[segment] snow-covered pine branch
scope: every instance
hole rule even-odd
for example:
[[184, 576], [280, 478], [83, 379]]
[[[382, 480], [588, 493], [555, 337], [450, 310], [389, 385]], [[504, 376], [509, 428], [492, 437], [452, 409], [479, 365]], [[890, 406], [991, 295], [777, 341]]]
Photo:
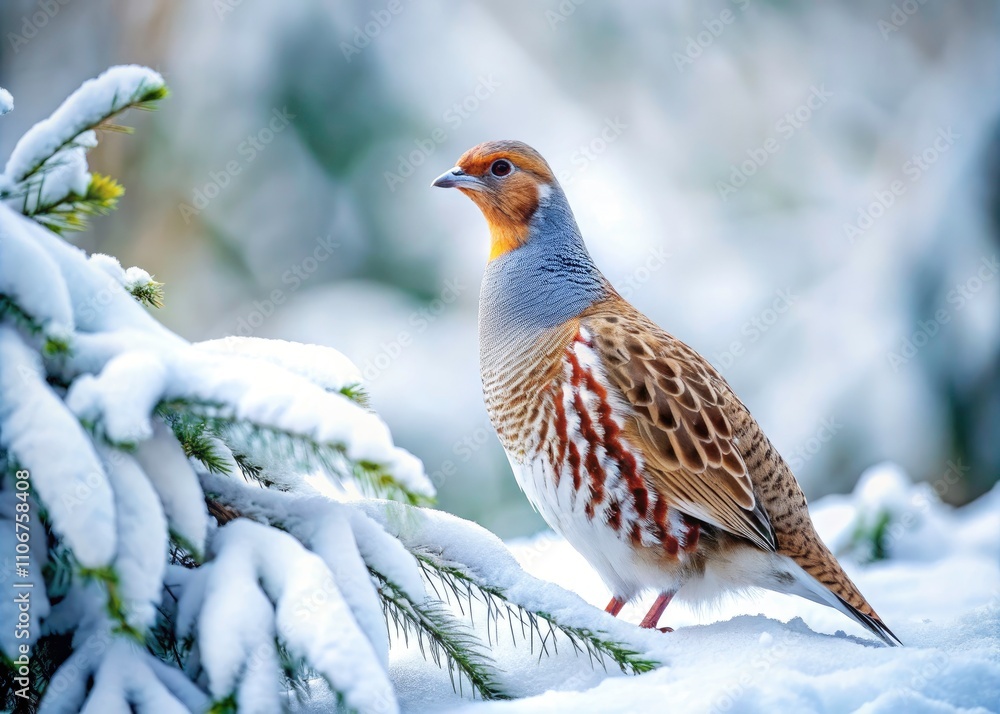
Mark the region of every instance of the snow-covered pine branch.
[[[24, 622], [22, 640], [7, 626], [0, 633], [0, 691], [9, 692], [5, 705], [44, 692], [40, 712], [201, 711], [274, 712], [288, 704], [287, 692], [311, 680], [325, 683], [351, 711], [397, 711], [398, 707], [388, 668], [390, 642], [415, 638], [427, 656], [448, 669], [457, 689], [490, 699], [508, 696], [507, 682], [491, 656], [504, 618], [514, 643], [540, 655], [554, 653], [560, 642], [596, 663], [610, 660], [630, 672], [652, 668], [644, 634], [586, 605], [579, 598], [525, 575], [497, 538], [472, 523], [415, 506], [431, 502], [435, 492], [418, 459], [393, 444], [388, 428], [369, 407], [357, 368], [333, 349], [237, 337], [192, 345], [158, 323], [147, 309], [162, 304], [162, 286], [141, 268], [126, 269], [108, 255], [87, 255], [57, 234], [112, 206], [122, 189], [111, 180], [89, 173], [85, 154], [116, 115], [129, 108], [147, 108], [167, 93], [160, 75], [141, 67], [116, 67], [84, 85], [17, 144], [0, 179], [0, 540], [4, 556], [27, 543], [16, 568], [0, 569], [3, 590], [31, 585], [31, 605], [23, 617], [7, 595], [0, 599], [2, 620]], [[323, 477], [340, 489], [337, 500], [316, 489]]]
[[97, 144], [97, 130], [129, 132], [129, 128], [113, 123], [115, 116], [130, 108], [151, 109], [155, 102], [165, 97], [168, 92], [161, 76], [152, 70], [137, 66], [121, 66], [112, 68], [97, 78], [88, 81], [69, 97], [51, 116], [32, 127], [16, 144], [0, 177], [0, 200], [24, 214], [32, 216], [55, 231], [80, 230], [85, 227], [87, 216], [103, 214], [114, 208], [124, 189], [113, 179], [89, 172], [85, 153]]
[[538, 647], [546, 654], [549, 646], [558, 651], [560, 634], [572, 648], [603, 664], [607, 657], [625, 672], [638, 674], [655, 668], [658, 663], [624, 643], [639, 641], [633, 626], [611, 617], [596, 619], [588, 606], [576, 595], [524, 573], [498, 537], [488, 531], [447, 513], [413, 509], [399, 503], [368, 501], [353, 505], [395, 537], [416, 557], [427, 580], [433, 587], [436, 580], [444, 587], [434, 592], [448, 601], [450, 592], [459, 604], [464, 597], [471, 615], [474, 600], [486, 608], [486, 637], [499, 638], [500, 620], [506, 619], [512, 642], [526, 639], [533, 646], [533, 637], [538, 636]]

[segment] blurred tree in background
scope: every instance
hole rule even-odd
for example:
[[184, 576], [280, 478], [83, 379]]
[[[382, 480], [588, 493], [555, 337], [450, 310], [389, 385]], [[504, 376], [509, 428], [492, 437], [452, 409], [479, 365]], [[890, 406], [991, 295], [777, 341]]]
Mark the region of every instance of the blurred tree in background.
[[104, 142], [90, 157], [92, 167], [120, 178], [128, 191], [117, 220], [77, 242], [149, 269], [167, 288], [165, 322], [191, 340], [237, 333], [321, 343], [340, 348], [364, 370], [373, 399], [400, 442], [425, 460], [446, 509], [473, 518], [505, 536], [528, 533], [541, 525], [517, 490], [481, 405], [475, 335], [478, 282], [487, 251], [486, 230], [473, 206], [427, 186], [467, 148], [485, 139], [519, 138], [539, 147], [562, 179], [595, 259], [637, 306], [707, 356], [730, 380], [798, 473], [810, 497], [849, 489], [866, 465], [889, 458], [932, 483], [955, 473], [942, 498], [963, 503], [987, 489], [1000, 475], [1000, 244], [1000, 25], [996, 3], [846, 2], [816, 7], [752, 0], [702, 4], [422, 3], [101, 0], [87, 3], [16, 0], [0, 6], [0, 80], [20, 105], [0, 129], [0, 154], [83, 80], [111, 64], [139, 61], [163, 72], [175, 95], [159, 113], [136, 120], [147, 142]]

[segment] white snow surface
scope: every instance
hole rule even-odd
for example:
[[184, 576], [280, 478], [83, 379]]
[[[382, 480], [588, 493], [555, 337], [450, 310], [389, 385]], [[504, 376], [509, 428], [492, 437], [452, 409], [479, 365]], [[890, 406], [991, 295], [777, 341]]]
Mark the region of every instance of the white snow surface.
[[149, 350], [134, 350], [120, 354], [109, 361], [98, 377], [87, 374], [82, 375], [73, 383], [66, 400], [68, 407], [81, 419], [103, 424], [104, 431], [113, 443], [135, 443], [152, 437], [151, 414], [166, 390], [167, 368], [160, 356]]
[[108, 565], [117, 547], [116, 518], [112, 491], [100, 460], [87, 434], [46, 382], [40, 361], [15, 331], [0, 325], [0, 393], [15, 396], [10, 400], [0, 401], [0, 444], [16, 457], [19, 467], [29, 471], [31, 484], [47, 507], [54, 529], [65, 538], [81, 564], [90, 567]]
[[52, 157], [43, 163], [39, 171], [20, 184], [14, 184], [7, 202], [14, 208], [30, 215], [38, 211], [40, 207], [56, 206], [72, 196], [85, 196], [91, 181], [86, 155], [87, 151], [97, 145], [96, 132], [86, 130]]
[[[249, 518], [278, 521], [293, 535], [320, 557], [333, 575], [339, 592], [360, 627], [368, 636], [384, 667], [388, 665], [388, 640], [386, 636], [386, 624], [367, 567], [372, 567], [387, 577], [415, 600], [421, 601], [427, 594], [415, 558], [353, 503], [337, 503], [318, 493], [305, 490], [301, 494], [267, 490], [257, 492], [249, 491], [228, 478], [211, 474], [201, 474], [202, 484], [206, 492], [217, 494]], [[179, 629], [183, 632], [190, 617], [179, 617]]]
[[0, 235], [4, 236], [0, 244], [0, 292], [10, 297], [23, 309], [33, 315], [47, 330], [51, 325], [64, 332], [73, 329], [73, 311], [67, 286], [63, 281], [46, 279], [46, 276], [58, 274], [58, 268], [54, 260], [33, 240], [33, 236], [23, 229], [27, 225], [21, 217], [9, 210], [0, 209]]
[[[634, 627], [651, 603], [652, 593], [625, 608], [616, 620], [600, 611], [610, 595], [589, 565], [563, 540], [548, 532], [507, 544], [526, 575], [519, 572], [493, 536], [473, 533], [458, 519], [438, 512], [406, 520], [397, 505], [369, 504], [360, 507], [412, 546], [424, 540], [443, 543], [443, 556], [462, 560], [509, 589], [513, 600], [543, 604], [562, 621], [605, 631], [663, 663], [658, 670], [639, 676], [626, 676], [609, 660], [607, 672], [580, 656], [562, 638], [558, 656], [540, 658], [523, 643], [515, 650], [503, 620], [490, 648], [501, 669], [505, 688], [520, 699], [500, 702], [472, 701], [453, 692], [447, 673], [424, 661], [418, 650], [393, 640], [391, 671], [403, 712], [655, 712], [894, 712], [1000, 712], [1000, 486], [968, 506], [956, 510], [940, 502], [929, 485], [912, 485], [895, 465], [881, 465], [866, 472], [854, 494], [824, 498], [811, 507], [822, 537], [843, 550], [855, 524], [888, 507], [902, 528], [888, 528], [888, 559], [862, 565], [843, 552], [841, 562], [872, 604], [905, 645], [897, 648], [883, 647], [871, 634], [838, 612], [799, 598], [761, 591], [734, 596], [704, 612], [675, 601], [660, 622], [677, 629], [671, 633], [641, 631]], [[330, 701], [318, 697], [307, 710], [321, 712]]]
[[152, 627], [156, 618], [156, 606], [160, 603], [163, 578], [166, 570], [168, 546], [167, 523], [156, 491], [131, 455], [105, 447], [100, 448], [107, 467], [107, 475], [115, 497], [118, 531], [118, 549], [113, 565], [119, 580], [120, 591], [128, 623], [140, 630]]
[[0, 230], [6, 243], [16, 237], [39, 248], [48, 260], [35, 260], [23, 266], [19, 280], [25, 285], [36, 284], [36, 290], [47, 289], [59, 297], [42, 317], [65, 320], [62, 296], [68, 296], [72, 327], [85, 335], [92, 347], [78, 354], [74, 351], [74, 364], [80, 371], [97, 372], [109, 358], [120, 351], [144, 344], [161, 349], [189, 344], [156, 321], [125, 289], [119, 278], [109, 272], [107, 262], [91, 262], [86, 253], [35, 222], [4, 205], [0, 205]]
[[153, 424], [153, 437], [139, 444], [133, 455], [157, 493], [172, 531], [192, 547], [197, 555], [203, 554], [209, 519], [204, 499], [197, 476], [183, 450], [168, 427], [161, 420]]
[[[261, 676], [251, 670], [264, 659], [269, 673], [276, 674], [273, 642], [276, 633], [294, 657], [304, 658], [342, 694], [347, 705], [359, 712], [394, 712], [396, 708], [391, 685], [368, 639], [357, 625], [332, 574], [319, 556], [307, 550], [293, 536], [241, 518], [222, 527], [212, 543], [217, 555], [212, 566], [199, 623], [203, 660], [213, 694], [218, 697], [232, 690], [235, 679], [249, 666], [239, 682], [238, 695], [242, 711], [276, 712], [275, 702], [260, 698], [277, 698], [281, 690], [271, 681], [260, 687]], [[243, 689], [252, 687], [252, 696]]]
[[13, 98], [9, 91], [0, 86], [0, 115], [13, 111], [14, 107]]
[[329, 391], [339, 391], [344, 388], [362, 384], [363, 380], [360, 370], [345, 356], [335, 349], [318, 345], [307, 345], [276, 339], [265, 339], [253, 337], [231, 336], [195, 343], [195, 347], [219, 354], [233, 354], [261, 360], [275, 364], [303, 377]]
[[126, 640], [119, 639], [113, 642], [95, 674], [93, 687], [80, 714], [130, 714], [133, 710], [173, 714], [185, 714], [191, 710], [185, 705], [196, 702], [204, 706], [207, 702], [203, 699], [192, 698], [182, 703], [158, 677], [150, 665], [153, 660], [147, 653]]
[[366, 563], [358, 549], [358, 543], [348, 519], [337, 513], [340, 517], [314, 519], [306, 524], [311, 531], [309, 537], [303, 539], [304, 544], [320, 557], [329, 569], [344, 601], [350, 609], [351, 613], [377, 654], [383, 669], [388, 670], [389, 643], [380, 600], [367, 568]]
[[147, 270], [134, 266], [124, 270], [117, 258], [106, 254], [95, 253], [88, 258], [91, 264], [119, 282], [127, 290], [131, 290], [135, 287], [146, 285], [153, 281]]
[[122, 335], [99, 336], [78, 335], [75, 342], [82, 358], [98, 352], [102, 357], [117, 351], [97, 377], [83, 376], [76, 380], [66, 400], [77, 416], [102, 422], [107, 433], [114, 441], [131, 442], [148, 437], [152, 432], [150, 416], [156, 404], [163, 399], [186, 399], [228, 405], [234, 417], [278, 430], [308, 436], [320, 443], [342, 446], [348, 458], [383, 464], [398, 481], [417, 493], [432, 495], [434, 490], [419, 461], [409, 453], [393, 445], [388, 428], [380, 418], [339, 393], [329, 393], [303, 377], [265, 361], [234, 355], [225, 355], [188, 347], [158, 354], [121, 340]]
[[[272, 708], [277, 700], [275, 689], [277, 682], [274, 620], [272, 606], [259, 584], [253, 560], [237, 548], [221, 550], [212, 562], [198, 570], [191, 580], [204, 582], [204, 586], [193, 590], [185, 588], [180, 605], [182, 612], [192, 608], [200, 609], [198, 631], [201, 662], [207, 676], [209, 691], [217, 699], [239, 688], [238, 695], [241, 705], [252, 693], [257, 712]], [[189, 598], [203, 596], [205, 601], [191, 605], [187, 602]], [[248, 692], [248, 687], [259, 687], [258, 691]], [[249, 711], [255, 711], [254, 706], [248, 706]]]

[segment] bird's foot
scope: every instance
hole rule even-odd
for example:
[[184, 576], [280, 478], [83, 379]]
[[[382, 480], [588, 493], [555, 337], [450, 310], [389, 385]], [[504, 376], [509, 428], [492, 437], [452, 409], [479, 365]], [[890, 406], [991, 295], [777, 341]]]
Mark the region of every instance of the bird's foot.
[[663, 612], [675, 593], [673, 592], [666, 592], [659, 595], [646, 615], [642, 620], [640, 624], [640, 628], [655, 629]]
[[674, 632], [674, 628], [670, 627], [659, 627], [661, 628], [657, 628], [660, 632], [665, 633], [670, 633]]
[[612, 597], [611, 601], [608, 604], [605, 609], [606, 612], [616, 617], [624, 606], [625, 602], [617, 597]]

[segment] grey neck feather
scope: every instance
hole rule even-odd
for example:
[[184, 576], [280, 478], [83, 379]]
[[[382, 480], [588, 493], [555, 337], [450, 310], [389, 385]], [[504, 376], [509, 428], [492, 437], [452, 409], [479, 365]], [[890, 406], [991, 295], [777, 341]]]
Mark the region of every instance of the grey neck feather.
[[607, 297], [611, 292], [610, 285], [594, 264], [587, 251], [572, 212], [560, 187], [553, 186], [548, 196], [544, 197], [531, 220], [529, 238], [523, 245], [491, 261], [487, 266], [481, 287], [480, 304], [480, 349], [482, 358], [500, 357], [542, 333], [577, 316], [591, 305]]

